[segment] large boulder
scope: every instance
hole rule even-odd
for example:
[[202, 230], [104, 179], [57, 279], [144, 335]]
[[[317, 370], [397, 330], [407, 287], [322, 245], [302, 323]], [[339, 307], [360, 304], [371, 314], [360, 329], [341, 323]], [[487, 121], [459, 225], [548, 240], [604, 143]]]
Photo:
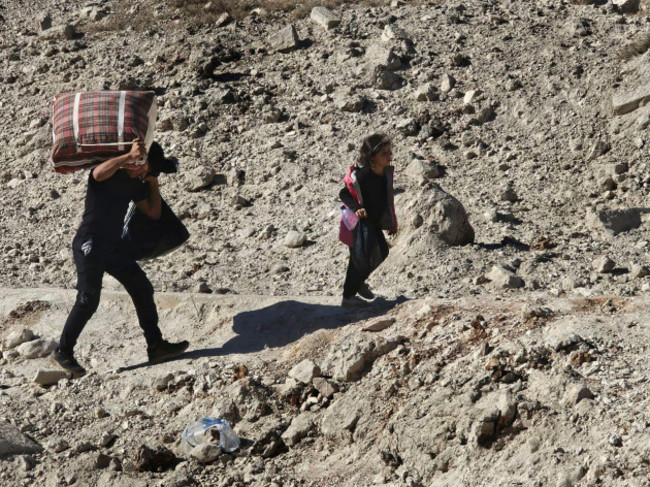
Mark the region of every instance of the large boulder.
[[432, 238], [453, 246], [458, 245], [463, 245], [474, 242], [474, 230], [468, 220], [467, 214], [462, 204], [453, 196], [441, 189], [438, 185], [432, 183], [421, 194], [413, 197], [413, 203], [403, 210], [410, 215], [421, 215], [421, 222], [415, 232], [409, 235], [408, 246], [416, 245], [420, 242], [428, 243]]

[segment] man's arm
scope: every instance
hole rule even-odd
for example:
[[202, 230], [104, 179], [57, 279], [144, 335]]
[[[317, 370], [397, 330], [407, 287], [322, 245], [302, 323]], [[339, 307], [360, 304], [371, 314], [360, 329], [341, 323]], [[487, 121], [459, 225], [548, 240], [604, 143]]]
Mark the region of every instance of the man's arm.
[[135, 161], [142, 160], [146, 153], [146, 152], [143, 142], [136, 138], [133, 142], [132, 147], [129, 153], [104, 161], [93, 169], [92, 174], [93, 178], [98, 182], [104, 181], [112, 176], [120, 169], [127, 165], [131, 164]]
[[144, 180], [149, 186], [149, 194], [148, 198], [135, 202], [136, 207], [151, 219], [156, 219], [160, 218], [162, 206], [162, 202], [159, 187], [158, 178], [149, 174]]

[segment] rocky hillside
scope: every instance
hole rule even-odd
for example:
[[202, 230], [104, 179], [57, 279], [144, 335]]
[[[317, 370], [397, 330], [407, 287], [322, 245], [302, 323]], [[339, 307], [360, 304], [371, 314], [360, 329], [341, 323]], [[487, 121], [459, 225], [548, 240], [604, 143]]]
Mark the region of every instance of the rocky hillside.
[[[52, 95], [62, 91], [153, 88], [159, 95], [158, 138], [166, 149], [181, 160], [181, 173], [162, 178], [162, 191], [193, 234], [190, 244], [166, 260], [146, 265], [159, 290], [199, 290], [228, 293], [339, 295], [347, 252], [337, 241], [338, 189], [363, 135], [381, 129], [395, 139], [400, 233], [392, 240], [393, 254], [371, 282], [387, 294], [460, 296], [486, 292], [484, 283], [493, 266], [505, 266], [518, 274], [527, 288], [564, 292], [633, 294], [642, 289], [647, 241], [644, 237], [648, 181], [644, 136], [650, 111], [641, 101], [647, 97], [646, 13], [622, 14], [610, 3], [580, 2], [398, 2], [390, 6], [336, 10], [330, 29], [307, 17], [288, 25], [291, 14], [255, 12], [240, 20], [184, 29], [181, 15], [162, 15], [164, 4], [136, 3], [131, 14], [141, 22], [140, 8], [152, 12], [149, 24], [137, 24], [141, 29], [111, 30], [124, 12], [111, 2], [85, 4], [34, 2], [31, 11], [19, 2], [3, 2], [0, 60], [2, 175], [3, 285], [73, 287], [74, 273], [69, 246], [82, 211], [87, 174], [55, 175], [50, 159]], [[460, 224], [437, 187], [456, 197], [465, 208], [476, 236], [472, 246], [438, 245], [441, 230]], [[600, 273], [591, 261], [610, 257], [615, 273]]]
[[[649, 486], [647, 345], [649, 336], [648, 168], [650, 4], [639, 0], [522, 2], [513, 0], [326, 2], [330, 10], [280, 2], [238, 4], [231, 17], [222, 13], [223, 2], [74, 2], [0, 0], [0, 206], [1, 258], [0, 341], [0, 478], [3, 485], [272, 485], [501, 486]], [[57, 175], [50, 159], [52, 98], [59, 92], [148, 88], [158, 94], [157, 140], [182, 163], [178, 174], [161, 176], [161, 192], [192, 233], [191, 241], [171, 255], [143, 264], [157, 291], [165, 334], [192, 340], [192, 351], [178, 362], [143, 368], [142, 342], [128, 299], [108, 277], [102, 307], [80, 340], [79, 359], [93, 372], [77, 382], [52, 374], [44, 359], [74, 299], [75, 272], [69, 247], [83, 210], [87, 172]], [[350, 313], [338, 308], [348, 251], [338, 240], [340, 182], [364, 134], [383, 131], [394, 139], [399, 233], [390, 239], [391, 255], [369, 281], [384, 298], [368, 309]], [[187, 457], [179, 444], [180, 431], [193, 420], [212, 415], [230, 419], [243, 444], [235, 455], [203, 449]]]

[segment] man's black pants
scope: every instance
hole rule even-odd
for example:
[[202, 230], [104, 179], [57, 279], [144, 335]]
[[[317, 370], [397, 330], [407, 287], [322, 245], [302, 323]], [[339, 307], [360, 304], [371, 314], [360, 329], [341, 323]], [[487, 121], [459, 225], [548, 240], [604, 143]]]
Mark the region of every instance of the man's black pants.
[[[353, 264], [353, 256], [354, 248], [350, 247], [350, 256], [347, 269], [343, 292], [343, 298], [349, 298], [355, 295], [359, 290], [361, 286], [373, 271], [361, 271]], [[369, 224], [368, 226], [373, 231], [382, 256], [382, 260], [388, 256], [389, 252], [389, 248], [382, 230], [378, 224]]]
[[63, 329], [59, 345], [62, 350], [72, 351], [76, 344], [78, 338], [86, 324], [98, 308], [101, 292], [104, 271], [116, 279], [124, 286], [135, 306], [138, 319], [148, 345], [158, 342], [163, 338], [158, 325], [158, 316], [153, 297], [153, 288], [145, 273], [134, 260], [119, 243], [110, 244], [94, 241], [78, 234], [73, 241], [73, 254], [77, 272], [77, 298]]

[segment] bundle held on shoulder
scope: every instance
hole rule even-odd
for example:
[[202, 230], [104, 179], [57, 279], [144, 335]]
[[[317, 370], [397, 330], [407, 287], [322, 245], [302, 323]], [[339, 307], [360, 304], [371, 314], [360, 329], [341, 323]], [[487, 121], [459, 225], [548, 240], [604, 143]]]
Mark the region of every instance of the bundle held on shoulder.
[[[69, 173], [94, 166], [106, 160], [128, 153], [131, 148], [131, 142], [137, 138], [143, 141], [148, 153], [150, 172], [157, 176], [162, 172], [171, 173], [178, 171], [178, 159], [165, 157], [161, 146], [154, 141], [155, 124], [157, 115], [156, 96], [153, 91], [99, 91], [56, 94], [54, 98], [53, 119], [53, 147], [52, 158], [55, 172]], [[132, 204], [125, 216], [122, 238], [129, 252], [137, 260], [151, 259], [172, 251], [189, 239], [189, 232], [163, 199], [160, 219], [152, 220], [143, 214]]]

